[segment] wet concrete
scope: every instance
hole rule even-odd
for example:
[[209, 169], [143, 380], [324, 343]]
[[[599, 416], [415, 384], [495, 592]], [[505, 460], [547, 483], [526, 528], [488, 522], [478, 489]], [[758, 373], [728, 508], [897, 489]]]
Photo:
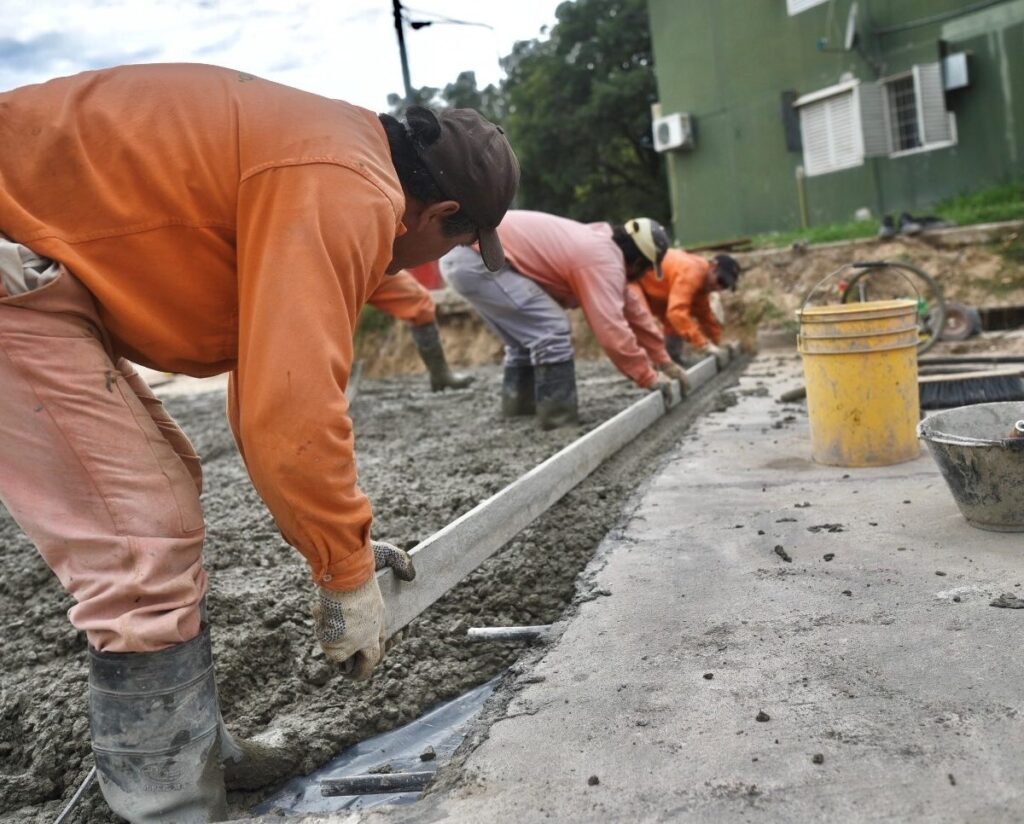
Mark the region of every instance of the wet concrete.
[[[192, 438], [204, 460], [211, 620], [223, 713], [231, 730], [244, 737], [271, 731], [295, 756], [271, 778], [276, 781], [315, 769], [350, 744], [407, 722], [432, 706], [487, 681], [518, 658], [522, 644], [478, 644], [464, 639], [467, 626], [547, 624], [557, 620], [574, 597], [576, 578], [635, 491], [686, 426], [678, 417], [624, 453], [612, 467], [598, 471], [416, 622], [369, 682], [353, 685], [324, 660], [311, 635], [308, 572], [299, 554], [284, 544], [248, 480], [223, 417], [223, 391], [168, 397], [168, 408]], [[410, 547], [643, 394], [604, 362], [579, 364], [582, 425], [541, 434], [531, 419], [504, 421], [497, 416], [498, 368], [476, 368], [477, 382], [470, 391], [433, 395], [422, 377], [363, 382], [354, 413], [361, 483], [375, 505], [374, 535]], [[65, 613], [72, 603], [13, 521], [0, 510], [0, 625], [6, 629], [0, 687], [0, 820], [20, 824], [51, 822], [91, 767], [86, 714], [86, 666], [84, 638], [68, 624]], [[99, 824], [113, 820], [95, 788], [69, 820]], [[269, 786], [230, 795], [235, 810], [244, 810], [268, 794]]]
[[[761, 358], [743, 378], [736, 405], [703, 419], [643, 491], [628, 526], [609, 535], [582, 579], [587, 590], [607, 595], [580, 603], [550, 647], [520, 662], [481, 726], [425, 798], [412, 807], [328, 819], [335, 822], [644, 821], [1024, 821], [1024, 658], [1018, 654], [1024, 612], [989, 605], [1000, 593], [1024, 593], [1024, 549], [1019, 536], [979, 531], [966, 524], [929, 456], [891, 467], [854, 470], [813, 464], [803, 407], [780, 405], [774, 398], [800, 380], [796, 359]], [[783, 545], [790, 563], [774, 551]]]

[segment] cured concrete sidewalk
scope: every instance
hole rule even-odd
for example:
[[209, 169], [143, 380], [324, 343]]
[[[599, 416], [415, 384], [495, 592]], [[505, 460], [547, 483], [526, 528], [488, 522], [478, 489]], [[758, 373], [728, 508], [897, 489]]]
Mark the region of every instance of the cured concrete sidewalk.
[[514, 696], [463, 763], [448, 766], [446, 783], [415, 805], [332, 820], [481, 822], [586, 821], [1024, 821], [1024, 610], [996, 609], [988, 604], [1000, 592], [1024, 593], [1024, 536], [977, 531], [964, 522], [930, 457], [882, 469], [832, 469], [811, 463], [804, 407], [782, 407], [773, 399], [800, 382], [798, 360], [763, 357], [752, 364], [736, 393], [739, 403], [700, 422], [645, 490], [627, 527], [606, 539], [588, 574], [596, 598], [582, 604], [559, 639], [521, 676]]

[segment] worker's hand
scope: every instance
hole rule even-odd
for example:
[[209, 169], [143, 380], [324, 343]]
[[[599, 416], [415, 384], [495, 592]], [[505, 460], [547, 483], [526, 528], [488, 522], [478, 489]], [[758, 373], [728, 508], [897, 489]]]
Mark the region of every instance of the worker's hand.
[[686, 371], [678, 365], [672, 362], [661, 364], [656, 367], [661, 373], [679, 382], [683, 396], [687, 394], [690, 388], [689, 381]]
[[[369, 678], [373, 669], [383, 657], [386, 647], [386, 627], [384, 603], [375, 574], [360, 588], [350, 591], [336, 591], [318, 587], [318, 598], [312, 609], [316, 635], [328, 659], [343, 664], [345, 675], [357, 680]], [[376, 571], [389, 567], [400, 580], [411, 581], [416, 575], [411, 557], [397, 546], [381, 541], [371, 541]]]
[[663, 373], [659, 372], [655, 382], [647, 388], [652, 392], [658, 391], [661, 393], [666, 404], [672, 403], [672, 387], [678, 384], [674, 379]]
[[716, 360], [716, 364], [719, 371], [723, 371], [730, 361], [730, 354], [728, 350], [722, 348], [709, 341], [700, 351], [703, 356], [713, 356]]
[[364, 584], [353, 591], [337, 591], [318, 587], [318, 597], [312, 608], [315, 632], [327, 659], [343, 665], [343, 674], [356, 680], [366, 680], [384, 655], [386, 638], [385, 607], [376, 576], [375, 574]]

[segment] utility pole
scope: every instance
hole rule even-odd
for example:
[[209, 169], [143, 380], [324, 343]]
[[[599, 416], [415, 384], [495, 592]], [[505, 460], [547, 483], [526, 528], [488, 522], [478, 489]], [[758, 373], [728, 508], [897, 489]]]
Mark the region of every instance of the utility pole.
[[394, 21], [399, 47], [405, 92], [406, 103], [411, 105], [414, 102], [409, 70], [408, 59], [404, 36], [404, 24], [402, 14], [402, 6], [400, 0], [392, 0]]

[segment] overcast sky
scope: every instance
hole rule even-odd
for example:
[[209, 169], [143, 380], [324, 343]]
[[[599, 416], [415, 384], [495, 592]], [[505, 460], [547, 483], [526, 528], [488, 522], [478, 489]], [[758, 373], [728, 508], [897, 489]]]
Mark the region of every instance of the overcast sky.
[[[404, 90], [390, 0], [90, 0], [0, 0], [0, 91], [85, 70], [127, 63], [187, 61], [224, 65], [378, 111], [387, 110], [386, 94]], [[540, 37], [542, 27], [552, 25], [559, 0], [406, 0], [411, 19], [428, 20], [439, 16], [488, 24], [492, 27], [438, 24], [415, 31], [405, 30], [413, 86], [444, 86], [464, 70], [475, 70], [480, 87], [501, 78], [498, 58], [509, 53], [515, 41]]]

